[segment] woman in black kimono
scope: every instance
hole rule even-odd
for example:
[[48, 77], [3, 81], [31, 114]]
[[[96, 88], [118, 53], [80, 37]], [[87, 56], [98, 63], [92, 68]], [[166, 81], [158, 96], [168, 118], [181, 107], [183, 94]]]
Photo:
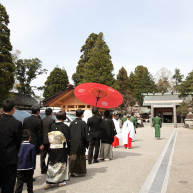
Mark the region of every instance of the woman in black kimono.
[[116, 131], [115, 126], [113, 121], [110, 117], [110, 111], [108, 110], [107, 109], [104, 113], [104, 117], [101, 124], [101, 144], [100, 153], [99, 157], [104, 160], [107, 161], [112, 159], [113, 155], [112, 148], [112, 144], [114, 140], [114, 136], [117, 134]]
[[65, 180], [69, 180], [67, 162], [68, 157], [70, 150], [70, 134], [69, 127], [65, 124], [62, 122], [66, 119], [66, 115], [65, 111], [59, 111], [56, 115], [57, 121], [51, 126], [50, 131], [48, 134], [49, 143], [50, 143], [49, 159], [47, 175], [46, 180], [46, 184], [44, 188], [44, 189], [48, 189], [52, 187], [52, 185], [64, 186], [66, 184]]

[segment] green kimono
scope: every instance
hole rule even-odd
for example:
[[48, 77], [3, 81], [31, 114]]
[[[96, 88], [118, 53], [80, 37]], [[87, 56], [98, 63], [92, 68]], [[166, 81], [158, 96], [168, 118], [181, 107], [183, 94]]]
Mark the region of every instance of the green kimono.
[[124, 115], [121, 119], [122, 123], [122, 127], [123, 125], [123, 124], [127, 119], [126, 115], [125, 117]]
[[162, 119], [159, 117], [157, 116], [153, 118], [152, 121], [153, 125], [155, 129], [155, 138], [159, 138], [160, 136], [160, 129], [162, 125]]
[[137, 123], [137, 119], [135, 117], [131, 116], [130, 119], [131, 122], [133, 123], [135, 132], [136, 134]]

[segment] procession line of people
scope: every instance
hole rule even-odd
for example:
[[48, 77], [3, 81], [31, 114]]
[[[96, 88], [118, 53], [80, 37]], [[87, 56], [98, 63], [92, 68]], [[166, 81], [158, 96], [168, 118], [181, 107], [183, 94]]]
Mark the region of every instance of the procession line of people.
[[[66, 116], [65, 111], [59, 111], [56, 115], [57, 120], [56, 121], [52, 119], [52, 109], [48, 108], [45, 112], [46, 116], [43, 120], [40, 117], [40, 108], [36, 106], [32, 107], [32, 115], [24, 119], [23, 124], [12, 116], [16, 108], [12, 100], [5, 100], [3, 103], [3, 110], [4, 112], [0, 119], [0, 135], [6, 138], [0, 138], [0, 149], [1, 155], [0, 164], [0, 180], [1, 192], [14, 192], [14, 188], [17, 175], [16, 193], [22, 192], [23, 187], [23, 183], [27, 183], [27, 188], [28, 192], [33, 192], [33, 176], [36, 165], [36, 155], [40, 152], [40, 163], [41, 173], [46, 175], [46, 183], [43, 189], [48, 189], [54, 186], [60, 187], [66, 185], [66, 181], [70, 180], [70, 176], [75, 177], [83, 176], [87, 174], [85, 150], [88, 148], [88, 164], [97, 163], [99, 158], [105, 160], [111, 160], [113, 157], [113, 147], [120, 146], [119, 141], [121, 137], [125, 148], [131, 148], [135, 132], [134, 124], [130, 120], [130, 116], [127, 115], [122, 128], [122, 134], [119, 123], [115, 114], [111, 115], [109, 110], [105, 110], [103, 119], [101, 115], [99, 115], [98, 108], [94, 107], [88, 117], [85, 116], [86, 122], [83, 119], [83, 114], [87, 113], [80, 109], [76, 110], [76, 119], [71, 122], [69, 126], [64, 123]], [[45, 163], [46, 156], [48, 153], [48, 162]]]

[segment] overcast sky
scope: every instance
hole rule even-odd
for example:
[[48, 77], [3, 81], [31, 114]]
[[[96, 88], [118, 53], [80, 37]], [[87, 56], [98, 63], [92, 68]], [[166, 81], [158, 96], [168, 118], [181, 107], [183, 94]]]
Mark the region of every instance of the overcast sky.
[[69, 81], [73, 83], [71, 76], [75, 72], [77, 64], [81, 54], [80, 50], [87, 38], [92, 33], [96, 33], [103, 32], [105, 40], [110, 49], [115, 76], [122, 66], [126, 69], [129, 75], [138, 65], [142, 65], [148, 68], [149, 72], [154, 76], [160, 68], [165, 67], [173, 73], [175, 68], [179, 68], [182, 74], [186, 75], [193, 70], [193, 0], [95, 0], [15, 0], [2, 0], [0, 1], [5, 7], [10, 19], [9, 29], [11, 30], [11, 43], [13, 48], [21, 51], [20, 59], [28, 59], [38, 57], [42, 62], [43, 68], [48, 69], [48, 74], [38, 78], [32, 83], [37, 86], [43, 85], [46, 80], [47, 75], [53, 70], [56, 65], [66, 70], [69, 77]]

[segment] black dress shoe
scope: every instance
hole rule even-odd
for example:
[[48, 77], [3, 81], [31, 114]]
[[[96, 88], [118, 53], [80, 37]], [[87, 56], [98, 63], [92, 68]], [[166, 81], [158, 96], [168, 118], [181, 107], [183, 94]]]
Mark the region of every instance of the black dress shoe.
[[94, 163], [99, 163], [99, 161], [98, 160], [94, 160]]
[[42, 171], [41, 174], [47, 174], [47, 171]]
[[92, 162], [88, 162], [88, 164], [92, 164]]

